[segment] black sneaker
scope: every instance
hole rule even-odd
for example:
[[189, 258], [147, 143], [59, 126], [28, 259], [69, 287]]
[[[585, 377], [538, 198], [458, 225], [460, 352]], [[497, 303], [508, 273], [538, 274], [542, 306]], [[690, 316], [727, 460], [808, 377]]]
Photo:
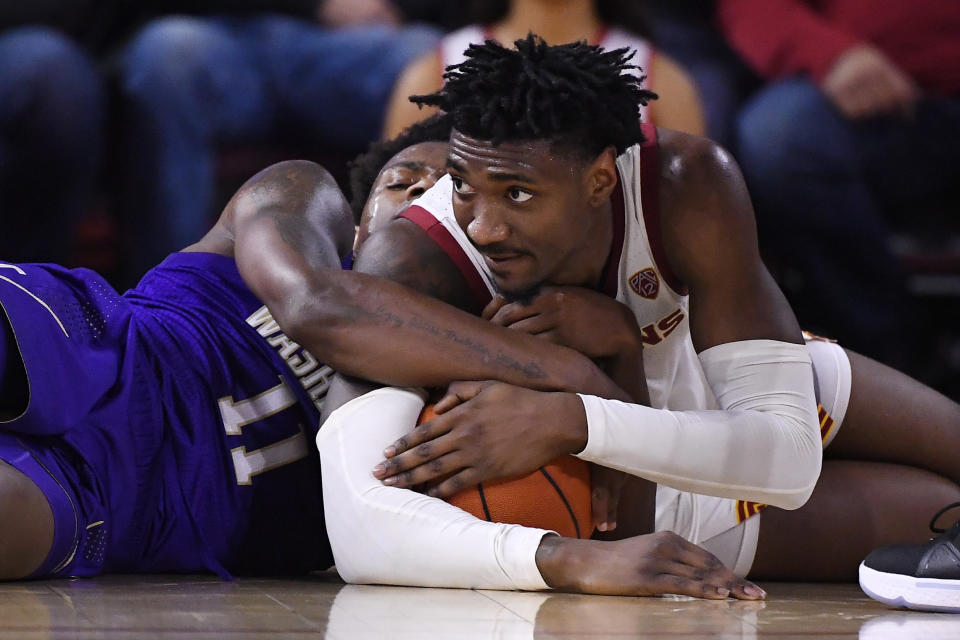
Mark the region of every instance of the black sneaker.
[[947, 530], [935, 527], [937, 519], [948, 510], [960, 506], [960, 501], [943, 508], [932, 518], [930, 529], [939, 535], [923, 544], [909, 545], [893, 545], [879, 548], [870, 553], [861, 564], [859, 570], [859, 585], [868, 596], [889, 605], [929, 611], [960, 612], [960, 520]]

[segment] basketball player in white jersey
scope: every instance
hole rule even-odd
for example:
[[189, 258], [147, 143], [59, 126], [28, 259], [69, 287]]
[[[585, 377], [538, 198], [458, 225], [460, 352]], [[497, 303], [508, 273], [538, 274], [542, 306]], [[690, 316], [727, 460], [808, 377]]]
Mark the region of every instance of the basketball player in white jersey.
[[[384, 136], [390, 138], [400, 133], [404, 128], [433, 114], [436, 110], [431, 107], [419, 108], [407, 99], [409, 95], [431, 93], [442, 88], [444, 68], [464, 61], [464, 51], [472, 44], [481, 44], [488, 39], [508, 44], [530, 32], [538, 33], [548, 42], [557, 44], [582, 40], [609, 50], [625, 47], [635, 52], [633, 62], [647, 75], [646, 86], [666, 99], [664, 103], [640, 107], [642, 121], [702, 136], [706, 127], [701, 102], [693, 80], [679, 64], [654, 46], [646, 36], [648, 29], [642, 7], [632, 0], [565, 0], [561, 2], [537, 0], [483, 0], [464, 7], [469, 19], [478, 21], [446, 35], [435, 49], [410, 64], [398, 79], [389, 103], [385, 119]], [[668, 103], [669, 109], [660, 107]]]
[[[890, 540], [922, 537], [917, 518], [960, 496], [952, 453], [960, 447], [955, 404], [901, 375], [822, 342], [814, 346], [819, 380], [813, 381], [809, 355], [793, 316], [758, 258], [750, 204], [733, 161], [707, 141], [664, 131], [643, 148], [631, 144], [644, 138], [636, 124], [637, 87], [618, 79], [622, 57], [583, 47], [545, 47], [530, 39], [513, 53], [492, 44], [474, 51], [473, 63], [458, 70], [463, 83], [430, 98], [451, 114], [454, 125], [447, 167], [453, 174], [417, 204], [437, 222], [428, 222], [430, 236], [450, 236], [467, 257], [475, 245], [473, 268], [459, 264], [459, 282], [441, 291], [476, 309], [468, 294], [486, 287], [483, 276], [502, 293], [526, 298], [544, 284], [583, 285], [626, 299], [636, 318], [633, 347], [644, 343], [643, 363], [652, 408], [564, 394], [538, 394], [503, 385], [470, 389], [462, 394], [467, 403], [396, 443], [396, 456], [375, 471], [399, 488], [455, 472], [434, 494], [447, 496], [466, 484], [533, 469], [557, 455], [570, 452], [677, 488], [658, 495], [657, 523], [725, 553], [728, 564], [769, 579], [852, 579], [856, 565], [871, 547]], [[555, 317], [555, 291], [526, 305], [494, 303], [486, 312], [498, 323], [540, 334], [602, 358], [630, 343], [631, 326], [609, 311], [586, 332], [566, 331]], [[404, 219], [372, 236], [359, 256], [359, 267], [417, 284], [403, 253], [416, 246], [435, 258], [444, 242], [422, 249], [423, 235]], [[806, 503], [819, 477], [821, 441], [837, 434], [825, 412], [816, 411], [815, 386], [821, 387], [821, 404], [849, 417], [832, 449], [837, 457], [878, 462], [829, 461], [810, 504], [793, 513], [768, 508], [758, 520], [745, 500], [794, 509]], [[594, 98], [550, 97], [547, 82], [526, 93], [523, 83], [538, 84], [520, 68], [541, 65], [556, 77], [567, 64], [594, 89]], [[327, 423], [326, 433], [348, 432], [341, 423], [364, 424], [364, 410], [379, 411], [368, 397]], [[580, 299], [564, 288], [567, 315], [579, 321], [596, 312], [596, 296]], [[421, 400], [394, 396], [392, 410], [415, 417]], [[550, 416], [531, 429], [515, 418], [519, 406], [525, 414]], [[920, 425], [913, 446], [904, 446], [904, 424]], [[441, 280], [428, 271], [418, 285], [427, 289]], [[852, 536], [851, 516], [865, 525]], [[626, 226], [618, 247], [617, 219]], [[350, 491], [334, 478], [324, 484]], [[849, 394], [851, 367], [857, 390]], [[683, 490], [727, 499], [704, 499]]]

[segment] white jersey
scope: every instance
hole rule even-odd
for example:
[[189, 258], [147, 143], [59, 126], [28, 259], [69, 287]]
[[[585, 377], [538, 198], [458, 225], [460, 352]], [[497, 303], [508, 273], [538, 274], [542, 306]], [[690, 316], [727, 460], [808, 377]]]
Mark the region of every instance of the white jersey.
[[[641, 68], [629, 70], [632, 75], [646, 75], [648, 79], [644, 84], [644, 88], [650, 88], [650, 66], [654, 53], [653, 45], [647, 40], [626, 30], [615, 27], [605, 27], [590, 41], [606, 50], [626, 48], [636, 53], [630, 62]], [[449, 66], [461, 63], [466, 60], [464, 53], [470, 44], [481, 44], [489, 39], [494, 39], [488, 28], [481, 25], [469, 25], [444, 36], [439, 44], [440, 66], [440, 73]], [[646, 106], [640, 105], [641, 121], [648, 122]]]

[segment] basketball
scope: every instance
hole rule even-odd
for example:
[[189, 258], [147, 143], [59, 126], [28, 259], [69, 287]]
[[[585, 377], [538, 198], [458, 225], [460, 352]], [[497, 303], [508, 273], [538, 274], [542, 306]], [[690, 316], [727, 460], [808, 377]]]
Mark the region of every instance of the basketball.
[[[589, 538], [592, 532], [591, 509], [591, 486], [588, 464], [573, 456], [563, 456], [542, 467], [532, 474], [483, 483], [465, 490], [447, 499], [447, 502], [483, 520], [553, 530], [565, 537]], [[430, 403], [422, 411], [418, 423], [429, 421], [436, 416]]]

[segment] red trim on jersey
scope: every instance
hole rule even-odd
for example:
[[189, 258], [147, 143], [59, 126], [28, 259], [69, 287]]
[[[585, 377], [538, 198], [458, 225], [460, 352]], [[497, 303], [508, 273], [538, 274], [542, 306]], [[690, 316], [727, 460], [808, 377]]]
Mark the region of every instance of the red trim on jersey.
[[450, 232], [443, 224], [424, 208], [416, 205], [407, 208], [399, 217], [406, 218], [424, 230], [428, 235], [452, 260], [464, 278], [474, 298], [481, 308], [486, 306], [492, 299], [490, 292], [477, 270], [463, 249]]
[[831, 434], [834, 425], [834, 421], [833, 419], [822, 405], [818, 405], [818, 417], [820, 421], [820, 429], [821, 439], [824, 443]]
[[662, 241], [659, 198], [660, 169], [658, 140], [655, 127], [650, 124], [641, 124], [642, 130], [645, 140], [641, 148], [641, 190], [643, 216], [653, 258], [662, 278], [673, 290], [681, 295], [688, 295], [688, 289], [669, 267]]
[[735, 510], [737, 522], [739, 524], [753, 516], [758, 514], [768, 506], [765, 504], [740, 500], [736, 501]]
[[618, 292], [618, 280], [619, 266], [621, 258], [625, 232], [625, 208], [622, 183], [622, 179], [617, 169], [617, 183], [614, 191], [611, 195], [613, 231], [613, 237], [611, 245], [611, 250], [603, 270], [604, 276], [602, 283], [602, 290], [606, 295], [615, 298]]

